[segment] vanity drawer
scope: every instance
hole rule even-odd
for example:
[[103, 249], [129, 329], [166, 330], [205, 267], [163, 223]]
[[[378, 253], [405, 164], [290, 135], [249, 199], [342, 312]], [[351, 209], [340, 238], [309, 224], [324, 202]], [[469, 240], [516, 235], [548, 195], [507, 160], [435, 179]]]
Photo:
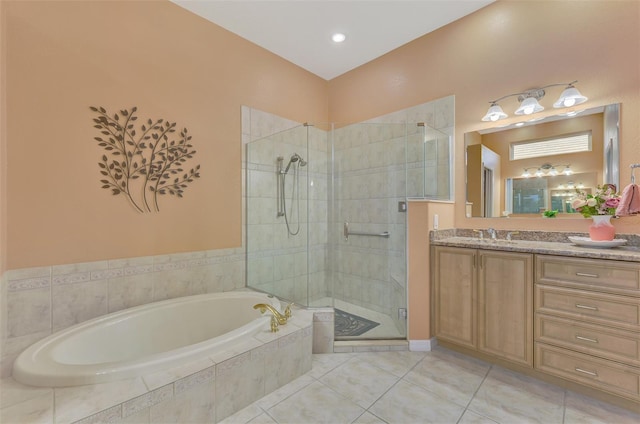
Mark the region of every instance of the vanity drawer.
[[536, 343], [536, 368], [544, 372], [619, 395], [636, 401], [640, 400], [640, 369], [593, 357], [583, 354], [547, 345], [543, 343]]
[[587, 322], [614, 326], [637, 331], [640, 324], [640, 298], [613, 295], [537, 284], [535, 288], [535, 308], [537, 312], [577, 319]]
[[538, 255], [536, 263], [536, 282], [546, 284], [559, 284], [569, 286], [587, 288], [604, 291], [640, 296], [640, 264], [608, 260], [574, 258], [545, 255]]
[[615, 329], [581, 322], [538, 314], [536, 318], [535, 333], [536, 341], [542, 342], [598, 356], [604, 358], [623, 362], [636, 366], [640, 366], [640, 333]]

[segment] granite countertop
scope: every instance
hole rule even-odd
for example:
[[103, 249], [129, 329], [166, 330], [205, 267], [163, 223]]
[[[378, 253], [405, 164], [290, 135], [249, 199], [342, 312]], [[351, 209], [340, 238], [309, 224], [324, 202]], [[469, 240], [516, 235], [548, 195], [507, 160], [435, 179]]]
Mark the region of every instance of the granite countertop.
[[585, 234], [563, 233], [552, 233], [529, 231], [521, 231], [513, 235], [511, 241], [506, 240], [506, 235], [509, 231], [499, 230], [497, 240], [491, 240], [485, 232], [484, 238], [480, 239], [473, 230], [454, 229], [450, 230], [431, 231], [430, 245], [488, 249], [493, 250], [556, 255], [575, 257], [605, 259], [635, 262], [640, 262], [640, 236], [634, 235], [616, 235], [616, 239], [623, 238], [627, 240], [627, 245], [608, 248], [578, 246], [569, 241], [568, 236], [585, 236]]

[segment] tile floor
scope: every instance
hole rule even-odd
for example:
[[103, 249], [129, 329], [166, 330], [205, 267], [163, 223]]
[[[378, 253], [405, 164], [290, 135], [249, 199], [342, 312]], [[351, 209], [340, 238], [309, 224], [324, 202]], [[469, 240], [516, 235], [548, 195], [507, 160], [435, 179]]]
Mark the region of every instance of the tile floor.
[[640, 406], [637, 414], [593, 399], [445, 349], [438, 347], [431, 352], [412, 352], [406, 351], [318, 354], [313, 356], [313, 369], [308, 373], [224, 420], [224, 424], [264, 424], [361, 423], [437, 424], [459, 423], [515, 424], [519, 423], [574, 424], [636, 424], [640, 423]]

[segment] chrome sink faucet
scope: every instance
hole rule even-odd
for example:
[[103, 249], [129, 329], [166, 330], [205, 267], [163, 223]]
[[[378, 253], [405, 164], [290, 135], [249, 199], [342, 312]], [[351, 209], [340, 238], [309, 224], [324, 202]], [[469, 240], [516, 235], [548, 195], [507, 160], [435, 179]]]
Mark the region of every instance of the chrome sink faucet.
[[512, 241], [512, 236], [515, 235], [519, 234], [519, 231], [512, 231], [507, 233], [506, 238], [507, 241]]
[[492, 228], [488, 228], [487, 231], [490, 236], [491, 240], [496, 240], [497, 238], [497, 234], [496, 230]]
[[473, 229], [473, 232], [478, 233], [479, 239], [482, 240], [484, 239], [484, 235], [483, 230]]

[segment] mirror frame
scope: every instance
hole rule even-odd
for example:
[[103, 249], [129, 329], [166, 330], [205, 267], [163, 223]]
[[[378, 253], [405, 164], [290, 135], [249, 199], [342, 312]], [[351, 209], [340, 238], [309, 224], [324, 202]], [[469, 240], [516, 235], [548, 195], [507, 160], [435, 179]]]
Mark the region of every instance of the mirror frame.
[[[604, 142], [603, 151], [603, 182], [611, 183], [619, 188], [620, 178], [620, 152], [619, 148], [620, 144], [620, 103], [592, 107], [585, 109], [577, 115], [571, 116], [566, 116], [566, 113], [562, 114], [551, 115], [535, 122], [525, 123], [523, 126], [535, 125], [560, 120], [570, 119], [574, 117], [583, 116], [599, 113], [603, 113], [603, 125], [604, 131], [603, 138]], [[505, 127], [489, 127], [481, 128], [465, 133], [464, 147], [465, 183], [465, 201], [467, 205], [469, 204], [468, 191], [468, 164], [467, 149], [469, 145], [468, 138], [473, 134], [477, 133], [481, 135], [486, 133], [511, 130], [515, 128], [515, 122]], [[481, 216], [473, 216], [469, 210], [464, 214], [469, 218], [498, 218], [498, 216], [487, 217]], [[532, 216], [522, 217], [526, 219], [541, 217], [539, 214], [530, 214]], [[504, 187], [505, 179], [501, 177], [501, 182]], [[504, 189], [500, 196], [505, 197]]]

